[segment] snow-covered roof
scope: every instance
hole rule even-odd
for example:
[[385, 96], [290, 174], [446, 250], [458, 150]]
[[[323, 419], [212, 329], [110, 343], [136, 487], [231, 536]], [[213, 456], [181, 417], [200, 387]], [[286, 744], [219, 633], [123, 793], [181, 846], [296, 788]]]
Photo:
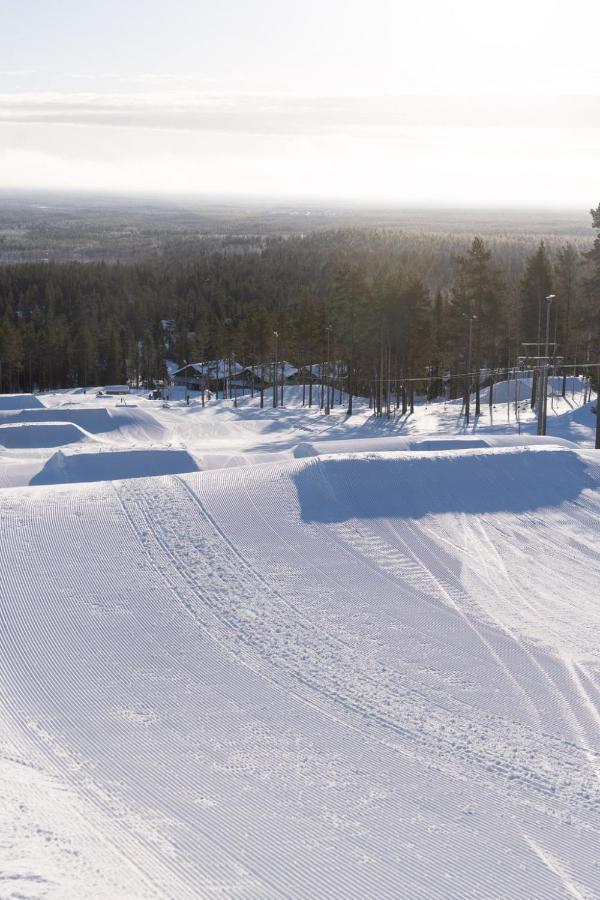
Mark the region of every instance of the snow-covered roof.
[[[170, 377], [184, 376], [188, 368], [208, 378], [216, 378], [218, 368], [218, 377], [229, 376], [230, 370], [232, 374], [238, 375], [244, 372], [251, 373], [260, 378], [264, 376], [265, 380], [271, 380], [273, 372], [273, 360], [268, 360], [263, 363], [244, 366], [236, 361], [224, 359], [190, 363], [173, 371], [168, 369]], [[282, 368], [284, 380], [292, 378], [303, 371], [309, 376], [311, 369], [310, 365], [297, 366], [288, 361], [278, 361], [277, 366], [277, 378], [281, 380]], [[344, 361], [331, 361], [329, 371], [331, 376], [336, 377], [347, 375], [347, 366]], [[312, 376], [317, 379], [322, 377], [322, 363], [315, 363], [312, 367]], [[327, 365], [323, 370], [325, 377], [327, 376]]]
[[171, 377], [175, 377], [186, 374], [186, 370], [192, 369], [197, 373], [212, 378], [228, 376], [230, 372], [234, 374], [239, 374], [245, 368], [237, 362], [227, 359], [220, 359], [201, 362], [190, 363], [170, 373]]
[[[331, 375], [345, 376], [347, 372], [347, 365], [345, 361], [337, 360], [339, 361], [331, 361], [329, 365], [329, 370]], [[327, 364], [323, 368], [322, 363], [314, 363], [312, 366], [308, 364], [299, 367], [299, 372], [303, 369], [308, 373], [312, 372], [313, 377], [320, 378], [322, 369], [325, 375], [327, 375]]]
[[285, 361], [278, 364], [277, 371], [278, 377], [281, 377], [282, 369], [283, 369], [284, 378], [292, 377], [299, 371], [297, 367], [292, 364]]
[[[245, 370], [253, 373], [262, 378], [263, 371], [265, 380], [271, 380], [273, 376], [273, 362], [272, 360], [260, 365], [247, 366]], [[277, 379], [281, 379], [282, 373], [282, 367], [284, 379], [289, 379], [298, 373], [299, 368], [287, 361], [279, 361], [277, 364]]]

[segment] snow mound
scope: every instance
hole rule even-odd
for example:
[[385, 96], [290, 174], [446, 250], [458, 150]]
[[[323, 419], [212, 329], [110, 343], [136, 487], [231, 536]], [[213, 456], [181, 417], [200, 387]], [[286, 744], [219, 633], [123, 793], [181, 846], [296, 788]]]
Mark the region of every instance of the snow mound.
[[38, 397], [32, 394], [0, 394], [0, 410], [16, 410], [38, 408], [43, 406]]
[[197, 471], [198, 467], [195, 461], [185, 450], [144, 450], [110, 451], [91, 453], [65, 453], [59, 450], [48, 460], [43, 469], [32, 478], [30, 485], [40, 485], [108, 481], [156, 476]]
[[424, 438], [403, 436], [399, 435], [382, 437], [370, 434], [360, 434], [350, 438], [335, 438], [319, 437], [311, 441], [302, 441], [294, 447], [294, 457], [301, 458], [323, 455], [391, 451], [428, 452], [435, 453], [465, 449], [478, 449], [498, 447], [515, 447], [537, 445], [541, 446], [548, 445], [575, 448], [576, 444], [564, 438], [552, 436], [486, 434], [479, 437], [468, 437], [456, 436]]
[[152, 415], [136, 407], [124, 406], [110, 409], [105, 407], [96, 408], [67, 405], [69, 406], [37, 409], [24, 409], [14, 413], [0, 413], [0, 424], [37, 423], [44, 422], [49, 423], [68, 422], [91, 434], [98, 435], [109, 434], [111, 438], [134, 440], [160, 440], [164, 435], [164, 428]]
[[438, 456], [401, 453], [362, 454], [319, 457], [313, 465], [319, 465], [320, 477], [316, 479], [310, 465], [300, 468], [295, 478], [303, 521], [342, 522], [352, 518], [394, 517], [418, 519], [436, 514], [453, 513], [476, 515], [502, 511], [522, 513], [575, 500], [582, 491], [596, 486], [579, 454], [550, 446], [542, 448], [502, 448], [459, 450]]
[[92, 436], [79, 426], [69, 422], [44, 422], [9, 424], [2, 424], [0, 419], [0, 446], [9, 449], [53, 448], [79, 442], [87, 439]]
[[[523, 401], [531, 399], [533, 381], [531, 377], [520, 377], [515, 379], [501, 381], [494, 385], [492, 398], [494, 403], [513, 402], [517, 399]], [[574, 394], [578, 396], [584, 391], [585, 383], [584, 379], [579, 376], [567, 376], [565, 387], [567, 396]], [[563, 376], [548, 376], [548, 394], [553, 393], [557, 396], [561, 394], [563, 386]], [[481, 403], [488, 402], [490, 389], [486, 387], [481, 392]]]

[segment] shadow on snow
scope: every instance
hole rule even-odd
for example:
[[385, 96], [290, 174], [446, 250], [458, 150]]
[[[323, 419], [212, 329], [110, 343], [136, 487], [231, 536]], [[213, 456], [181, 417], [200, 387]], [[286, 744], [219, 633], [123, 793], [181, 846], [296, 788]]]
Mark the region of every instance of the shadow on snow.
[[307, 522], [339, 522], [354, 518], [421, 518], [431, 514], [462, 513], [473, 515], [500, 512], [523, 513], [576, 500], [583, 490], [598, 487], [586, 464], [577, 454], [567, 450], [534, 450], [512, 448], [508, 450], [467, 451], [441, 455], [410, 454], [388, 457], [370, 455], [315, 459], [302, 467], [294, 476], [303, 520]]

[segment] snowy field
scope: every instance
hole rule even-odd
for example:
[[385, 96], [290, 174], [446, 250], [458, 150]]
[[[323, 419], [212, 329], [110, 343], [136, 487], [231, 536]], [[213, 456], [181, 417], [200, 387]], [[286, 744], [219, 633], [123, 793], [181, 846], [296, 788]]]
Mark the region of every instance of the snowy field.
[[339, 406], [329, 416], [301, 407], [299, 390], [289, 389], [283, 410], [251, 400], [163, 403], [132, 395], [124, 401], [76, 391], [0, 398], [0, 898], [409, 898], [598, 898], [600, 889], [600, 452], [593, 450], [595, 416], [575, 378], [548, 407], [548, 438], [537, 439], [526, 383], [496, 386], [492, 408], [483, 397], [481, 416], [465, 428], [459, 403], [417, 404], [415, 414], [375, 420], [363, 402], [349, 421]]

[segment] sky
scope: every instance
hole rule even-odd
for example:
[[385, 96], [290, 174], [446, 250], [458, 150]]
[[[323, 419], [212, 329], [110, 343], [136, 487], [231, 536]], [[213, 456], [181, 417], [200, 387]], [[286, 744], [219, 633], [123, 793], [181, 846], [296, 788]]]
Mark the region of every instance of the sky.
[[600, 31], [600, 7], [589, 0], [502, 0], [411, 0], [245, 0], [102, 0], [0, 0], [0, 188], [37, 188], [313, 202], [320, 200], [385, 205], [482, 206], [538, 206], [587, 209], [600, 200], [600, 56], [596, 37]]

